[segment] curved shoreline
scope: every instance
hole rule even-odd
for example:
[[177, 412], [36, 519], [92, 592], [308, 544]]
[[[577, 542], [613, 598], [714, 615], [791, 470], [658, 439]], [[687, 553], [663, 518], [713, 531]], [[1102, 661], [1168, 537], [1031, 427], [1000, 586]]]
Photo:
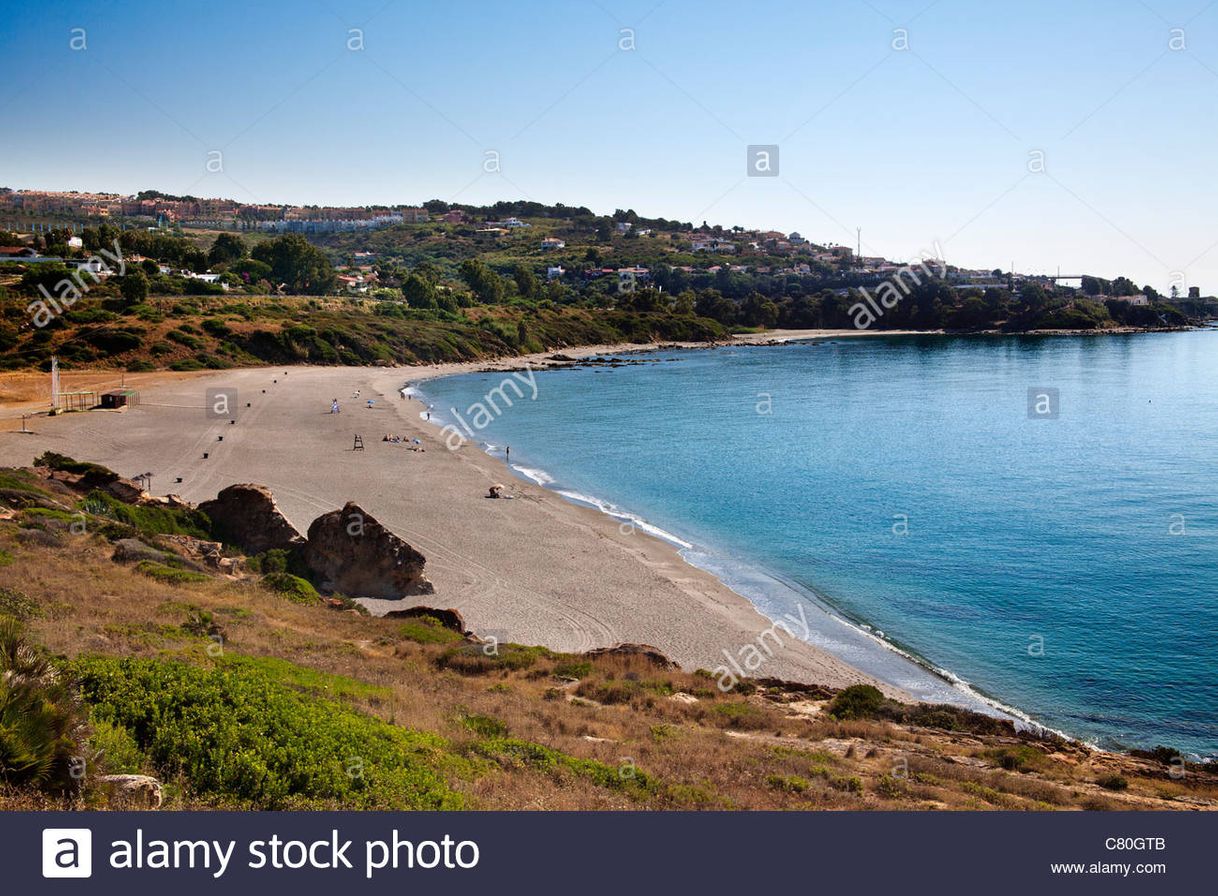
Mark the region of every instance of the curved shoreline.
[[[586, 495], [566, 488], [550, 471], [509, 462], [495, 445], [481, 440], [478, 446], [515, 476], [558, 495], [568, 502], [594, 510], [625, 525], [635, 526], [674, 550], [685, 563], [711, 575], [750, 604], [769, 621], [775, 622], [798, 601], [813, 608], [814, 639], [804, 638], [805, 643], [836, 656], [839, 660], [926, 703], [946, 703], [1013, 721], [1021, 728], [1079, 740], [1036, 721], [1029, 713], [1005, 703], [920, 655], [912, 646], [890, 640], [874, 630], [865, 620], [856, 619], [835, 605], [829, 597], [787, 580], [751, 561], [742, 561], [735, 577], [725, 566], [737, 561], [657, 525], [646, 518], [603, 497]], [[441, 411], [425, 420], [425, 411], [435, 407], [419, 384], [449, 377], [473, 375], [480, 371], [454, 371], [421, 378], [413, 378], [401, 387], [402, 397], [415, 400], [424, 410], [419, 413], [420, 420], [442, 429], [453, 424]], [[794, 336], [769, 343], [837, 337], [840, 333]], [[655, 351], [657, 346], [624, 351], [592, 351], [597, 356]]]

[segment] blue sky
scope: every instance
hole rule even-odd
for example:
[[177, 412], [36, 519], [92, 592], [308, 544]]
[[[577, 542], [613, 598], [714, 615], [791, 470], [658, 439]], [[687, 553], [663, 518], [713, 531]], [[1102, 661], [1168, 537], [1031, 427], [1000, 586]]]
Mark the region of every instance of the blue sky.
[[[956, 0], [844, 0], [837, 2], [674, 0], [247, 2], [1, 3], [0, 73], [7, 88], [0, 102], [0, 186], [132, 192], [146, 188], [251, 201], [333, 204], [412, 203], [434, 198], [475, 203], [524, 198], [690, 220], [798, 231], [815, 240], [854, 244], [854, 227], [863, 227], [864, 252], [904, 260], [937, 244], [952, 263], [1036, 272], [1123, 274], [1166, 291], [1173, 281], [1218, 293], [1218, 177], [1218, 5], [1206, 0], [1064, 0], [982, 4]], [[745, 177], [747, 144], [779, 145], [778, 177]], [[483, 172], [487, 152], [499, 153], [501, 173]], [[223, 173], [205, 169], [211, 152], [222, 152]], [[74, 28], [83, 28], [87, 49], [70, 48]], [[1033, 153], [1043, 153], [1044, 171], [1029, 171]]]

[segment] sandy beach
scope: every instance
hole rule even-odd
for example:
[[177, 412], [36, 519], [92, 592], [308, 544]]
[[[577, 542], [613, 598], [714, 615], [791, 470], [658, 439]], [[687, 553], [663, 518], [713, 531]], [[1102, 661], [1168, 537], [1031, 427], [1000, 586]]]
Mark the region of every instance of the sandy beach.
[[[23, 395], [10, 374], [0, 434], [0, 465], [25, 466], [46, 449], [103, 464], [127, 476], [153, 472], [152, 491], [201, 503], [229, 484], [253, 481], [271, 487], [283, 512], [302, 533], [318, 515], [354, 501], [424, 554], [435, 594], [422, 602], [458, 609], [478, 635], [578, 652], [628, 641], [654, 645], [687, 669], [714, 669], [773, 625], [746, 601], [709, 574], [686, 563], [671, 545], [638, 531], [623, 531], [614, 519], [514, 477], [474, 441], [449, 451], [438, 428], [419, 419], [424, 406], [399, 394], [406, 383], [484, 368], [515, 369], [542, 361], [548, 354], [485, 363], [375, 368], [293, 367], [127, 376], [127, 383], [140, 390], [140, 405], [121, 411], [94, 411], [28, 419], [29, 435], [18, 432], [21, 414], [46, 407], [46, 400]], [[754, 674], [836, 686], [873, 680], [820, 649], [787, 636]], [[236, 424], [207, 415], [207, 390], [237, 389]], [[742, 342], [870, 335], [859, 331], [784, 331], [741, 338]], [[569, 357], [647, 348], [630, 345], [562, 350]], [[424, 452], [381, 441], [387, 432], [421, 440]], [[504, 483], [514, 500], [489, 500], [486, 492], [493, 483]], [[102, 372], [89, 381], [111, 388], [119, 375]], [[90, 374], [68, 374], [63, 388], [74, 388]], [[357, 433], [367, 448], [352, 450]], [[46, 375], [18, 374], [34, 383]], [[335, 397], [343, 412], [328, 413]]]

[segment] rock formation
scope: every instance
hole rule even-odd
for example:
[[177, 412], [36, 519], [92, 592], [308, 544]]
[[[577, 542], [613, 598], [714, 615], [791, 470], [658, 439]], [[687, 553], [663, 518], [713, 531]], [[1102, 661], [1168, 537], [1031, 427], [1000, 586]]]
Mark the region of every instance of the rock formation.
[[235, 545], [251, 556], [273, 549], [292, 550], [301, 546], [305, 540], [279, 511], [271, 491], [264, 486], [255, 484], [236, 484], [223, 489], [215, 499], [200, 504], [198, 509], [207, 515], [212, 522], [213, 533], [227, 543]]
[[399, 599], [408, 595], [429, 594], [435, 589], [423, 574], [425, 558], [404, 541], [385, 528], [356, 504], [348, 502], [340, 511], [333, 511], [317, 518], [310, 526], [303, 556], [306, 564], [322, 589], [341, 593], [349, 597]]
[[679, 668], [678, 664], [669, 659], [662, 651], [650, 645], [633, 643], [620, 643], [610, 647], [598, 648], [586, 652], [585, 656], [592, 657], [611, 656], [638, 657], [662, 669], [670, 669]]
[[399, 610], [392, 610], [384, 614], [386, 618], [408, 619], [413, 618], [428, 617], [436, 619], [442, 627], [467, 637], [473, 634], [466, 625], [460, 612], [455, 609], [441, 609], [424, 606], [416, 606], [407, 609]]
[[161, 807], [163, 799], [163, 791], [161, 783], [157, 779], [144, 775], [126, 774], [100, 776], [99, 780], [109, 792], [109, 808], [116, 811], [131, 810], [156, 810]]

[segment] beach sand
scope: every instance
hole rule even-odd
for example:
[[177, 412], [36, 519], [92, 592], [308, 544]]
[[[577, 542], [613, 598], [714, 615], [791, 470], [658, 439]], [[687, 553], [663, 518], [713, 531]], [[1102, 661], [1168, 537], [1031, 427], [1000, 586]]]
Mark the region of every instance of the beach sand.
[[[514, 477], [474, 441], [449, 451], [438, 428], [419, 419], [423, 405], [401, 397], [400, 389], [409, 382], [489, 367], [512, 369], [542, 361], [549, 354], [484, 363], [382, 368], [281, 367], [180, 374], [147, 374], [127, 379], [140, 390], [140, 405], [123, 411], [93, 411], [27, 420], [34, 434], [15, 433], [22, 414], [46, 401], [6, 402], [0, 409], [7, 425], [0, 435], [0, 465], [23, 466], [47, 449], [105, 465], [128, 477], [152, 471], [152, 492], [202, 502], [232, 483], [255, 482], [271, 487], [284, 514], [303, 534], [313, 519], [352, 500], [425, 555], [435, 595], [398, 602], [368, 602], [373, 611], [421, 604], [458, 609], [477, 635], [575, 652], [627, 642], [654, 645], [686, 669], [715, 669], [771, 628], [772, 623], [713, 576], [686, 563], [671, 545], [639, 531], [623, 531], [613, 518]], [[752, 675], [838, 686], [868, 681], [899, 698], [906, 695], [863, 674], [837, 658], [778, 630], [780, 645]], [[205, 407], [210, 389], [237, 389], [237, 424], [208, 416]], [[740, 341], [857, 335], [858, 331], [801, 331], [760, 334]], [[381, 441], [386, 432], [422, 440], [423, 453]], [[562, 350], [570, 357], [646, 347], [633, 345]], [[503, 482], [513, 500], [487, 499], [488, 486]], [[114, 374], [95, 378], [98, 386], [116, 386]], [[365, 451], [351, 450], [356, 433], [363, 437]], [[329, 414], [331, 399], [338, 398], [343, 412]]]

